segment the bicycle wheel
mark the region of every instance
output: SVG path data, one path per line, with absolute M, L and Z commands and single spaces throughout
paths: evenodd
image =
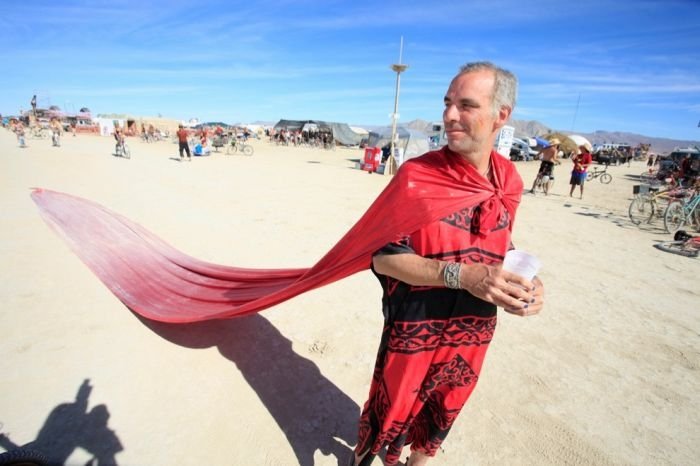
M 633 224 L 638 225 L 642 223 L 650 223 L 654 215 L 655 206 L 649 196 L 639 196 L 634 198 L 630 204 L 628 211 L 629 217 Z
M 689 221 L 695 229 L 696 231 L 700 232 L 700 206 L 696 206 L 694 210 L 690 213 L 688 217 Z
M 586 181 L 592 181 L 590 180 L 594 179 L 594 177 L 592 173 L 591 172 L 587 172 L 586 175 Z
M 639 180 L 644 183 L 649 183 L 654 176 L 653 174 L 649 173 L 649 171 L 645 171 L 639 176 Z
M 226 154 L 229 155 L 236 153 L 238 150 L 238 146 L 233 144 L 229 144 L 227 147 Z
M 242 146 L 242 151 L 244 155 L 249 156 L 253 155 L 254 151 L 253 147 L 247 144 Z
M 124 143 L 123 150 L 123 154 L 124 158 L 130 159 L 131 154 L 130 151 L 129 147 L 125 144 Z
M 672 201 L 667 207 L 664 213 L 664 227 L 668 233 L 674 233 L 684 226 L 686 220 L 685 217 L 684 207 L 682 203 L 678 201 Z
M 691 246 L 687 246 L 685 241 L 670 241 L 666 242 L 662 242 L 653 246 L 663 251 L 687 257 L 698 257 L 700 250 L 696 249 Z
M 20 449 L 8 451 L 0 454 L 0 465 L 7 466 L 45 466 L 49 464 L 49 460 L 47 456 L 38 451 L 21 448 Z
M 611 175 L 607 173 L 604 173 L 600 175 L 600 182 L 603 184 L 608 184 L 612 181 L 612 177 Z

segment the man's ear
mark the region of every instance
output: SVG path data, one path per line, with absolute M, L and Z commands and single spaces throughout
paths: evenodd
M 501 106 L 497 115 L 497 117 L 494 123 L 494 130 L 497 130 L 504 126 L 510 117 L 512 113 L 512 108 L 505 106 Z

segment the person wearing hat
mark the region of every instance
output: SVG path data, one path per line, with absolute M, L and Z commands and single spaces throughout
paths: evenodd
M 179 124 L 179 128 L 176 134 L 178 138 L 179 146 L 179 153 L 181 162 L 184 158 L 183 155 L 183 151 L 187 153 L 188 160 L 191 161 L 191 155 L 189 146 L 188 141 L 188 137 L 189 135 L 187 130 L 185 130 L 182 124 Z
M 590 153 L 590 148 L 585 144 L 579 145 L 579 153 L 572 158 L 574 165 L 572 172 L 570 183 L 571 184 L 570 197 L 573 196 L 574 189 L 578 185 L 580 189 L 580 198 L 582 199 L 583 195 L 584 185 L 587 175 L 587 168 L 592 162 L 592 157 Z
M 558 155 L 560 143 L 559 139 L 554 138 L 549 141 L 549 145 L 541 150 L 537 157 L 541 159 L 541 164 L 537 175 L 533 183 L 530 193 L 535 195 L 535 189 L 537 185 L 541 183 L 545 195 L 547 195 L 549 188 L 554 180 L 553 169 L 555 164 L 559 164 Z

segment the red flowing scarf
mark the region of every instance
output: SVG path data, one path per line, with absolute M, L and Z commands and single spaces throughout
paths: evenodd
M 512 221 L 522 193 L 522 181 L 511 162 L 495 153 L 490 154 L 493 185 L 454 152 L 444 148 L 406 162 L 357 223 L 313 267 L 290 269 L 259 269 L 230 267 L 204 262 L 181 253 L 139 225 L 93 202 L 66 194 L 42 189 L 35 189 L 31 195 L 45 221 L 60 235 L 80 258 L 127 307 L 146 318 L 162 322 L 183 323 L 237 317 L 260 311 L 307 291 L 320 287 L 369 268 L 373 253 L 386 244 L 468 206 L 480 206 L 479 234 L 484 235 L 497 224 L 506 209 Z

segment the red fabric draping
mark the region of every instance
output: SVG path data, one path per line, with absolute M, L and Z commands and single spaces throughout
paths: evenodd
M 162 322 L 181 323 L 236 317 L 256 312 L 368 268 L 373 253 L 384 245 L 418 229 L 421 225 L 438 220 L 468 205 L 481 204 L 480 231 L 482 235 L 496 225 L 505 208 L 513 218 L 522 193 L 522 181 L 511 162 L 494 153 L 490 156 L 494 183 L 489 182 L 459 156 L 444 148 L 406 162 L 357 223 L 313 267 L 296 269 L 256 269 L 225 266 L 204 262 L 181 253 L 139 225 L 93 202 L 63 193 L 42 189 L 35 189 L 31 195 L 44 219 L 96 275 L 127 307 L 146 318 Z

